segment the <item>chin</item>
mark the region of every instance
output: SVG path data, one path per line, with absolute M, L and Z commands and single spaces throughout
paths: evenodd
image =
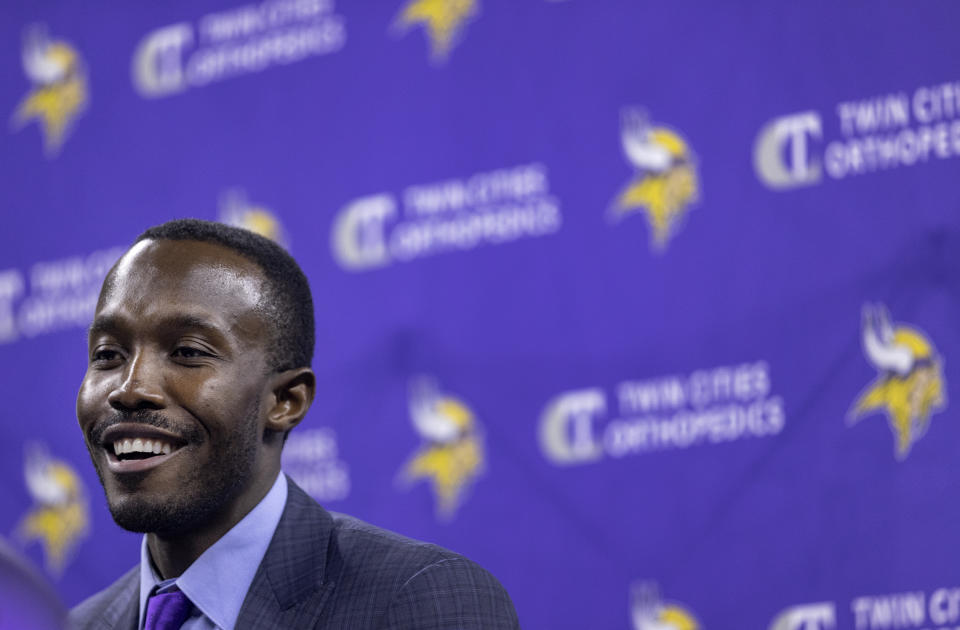
M 229 512 L 232 504 L 242 489 L 247 476 L 238 471 L 232 474 L 217 477 L 212 481 L 194 478 L 185 486 L 170 490 L 156 490 L 133 475 L 125 476 L 121 479 L 111 479 L 105 489 L 109 509 L 114 520 L 120 527 L 132 532 L 157 534 L 163 537 L 175 537 L 196 531 L 222 518 L 223 514 Z
M 124 493 L 120 496 L 112 496 L 108 493 L 108 506 L 112 516 L 117 525 L 126 530 L 139 533 L 153 533 L 165 536 L 175 536 L 189 532 L 203 523 L 213 510 L 213 506 L 205 502 L 173 501 L 168 497 L 162 498 L 148 498 L 142 494 Z
M 117 525 L 124 529 L 132 532 L 145 533 L 165 531 L 171 529 L 181 529 L 183 525 L 178 525 L 179 519 L 164 506 L 135 496 L 127 496 L 119 499 L 108 497 L 108 505 L 112 516 Z

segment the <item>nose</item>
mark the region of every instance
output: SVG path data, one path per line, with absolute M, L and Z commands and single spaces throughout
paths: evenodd
M 120 382 L 108 395 L 108 402 L 115 410 L 127 412 L 143 409 L 162 409 L 165 405 L 165 398 L 162 386 L 162 376 L 158 368 L 146 353 L 141 352 L 132 356 L 126 365 Z

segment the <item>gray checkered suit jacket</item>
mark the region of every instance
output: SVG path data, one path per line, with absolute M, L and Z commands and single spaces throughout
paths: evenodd
M 239 615 L 237 628 L 244 629 L 440 630 L 519 629 L 519 622 L 508 594 L 493 576 L 466 558 L 436 546 L 409 539 L 344 515 L 328 513 L 290 480 L 287 504 L 274 536 L 252 582 Z M 71 628 L 137 630 L 139 574 L 136 566 L 112 585 L 75 607 L 70 614 Z

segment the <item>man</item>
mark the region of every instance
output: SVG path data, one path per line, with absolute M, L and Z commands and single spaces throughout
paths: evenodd
M 71 611 L 73 627 L 162 630 L 170 628 L 478 629 L 520 627 L 508 595 L 492 576 L 471 561 L 441 548 L 404 538 L 347 516 L 329 514 L 280 472 L 281 450 L 287 434 L 303 419 L 314 397 L 315 379 L 310 367 L 314 338 L 312 301 L 307 281 L 295 261 L 275 243 L 244 230 L 196 220 L 177 220 L 147 230 L 115 265 L 104 282 L 89 335 L 89 364 L 77 400 L 77 417 L 114 518 L 122 528 L 145 533 L 139 566 Z

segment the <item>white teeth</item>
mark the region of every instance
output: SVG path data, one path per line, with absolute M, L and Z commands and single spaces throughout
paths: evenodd
M 120 455 L 128 453 L 137 452 L 152 454 L 170 454 L 173 450 L 172 445 L 163 441 L 137 438 L 126 438 L 113 442 L 113 450 L 116 455 Z

